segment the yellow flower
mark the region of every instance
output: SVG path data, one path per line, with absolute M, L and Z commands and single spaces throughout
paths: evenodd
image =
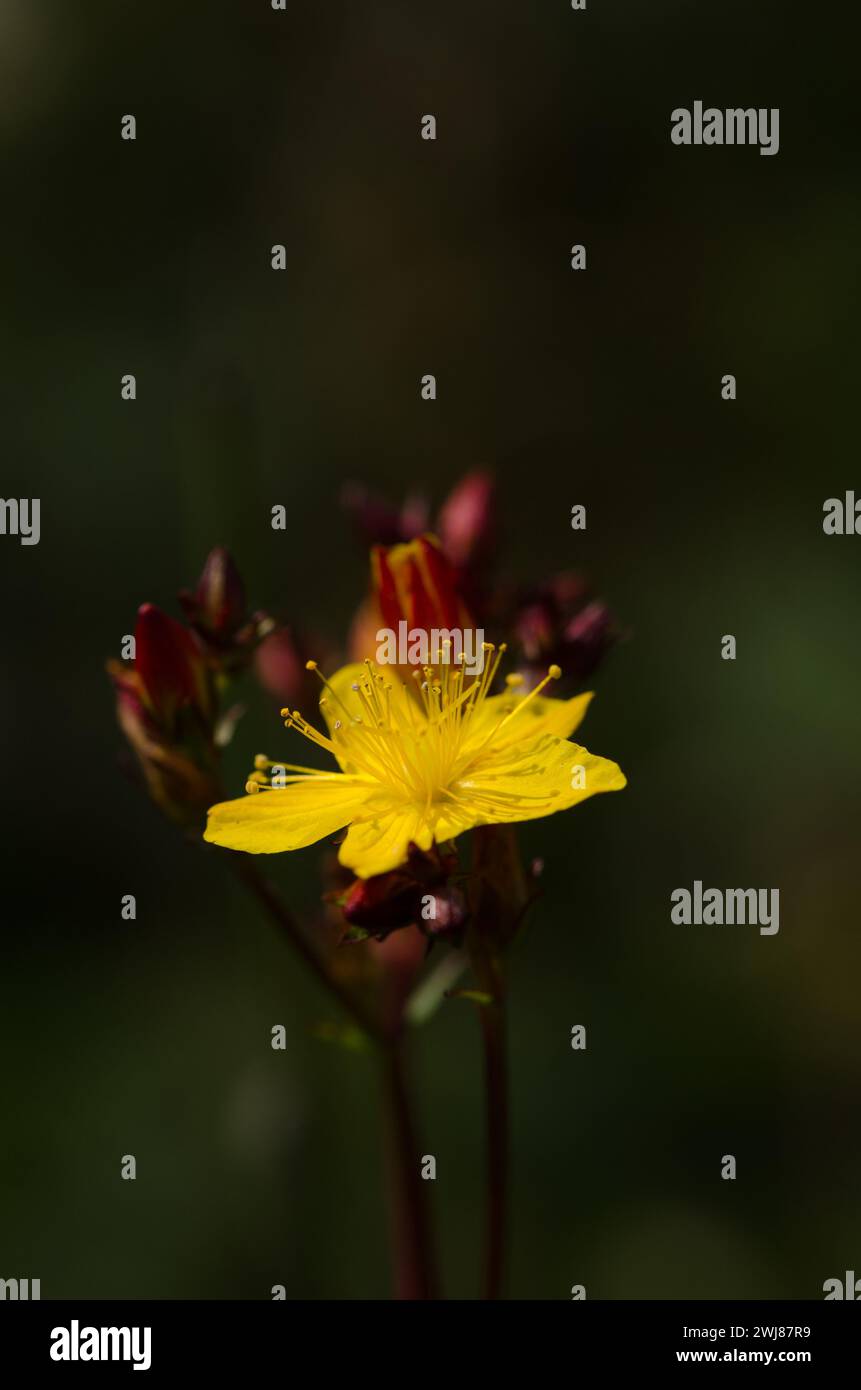
M 618 766 L 567 740 L 582 720 L 592 694 L 561 700 L 542 697 L 541 690 L 561 673 L 556 666 L 533 692 L 523 697 L 518 676 L 509 677 L 505 694 L 489 695 L 504 650 L 486 646 L 487 659 L 482 676 L 470 684 L 460 667 L 444 663 L 414 671 L 415 691 L 400 679 L 388 678 L 370 661 L 345 667 L 327 682 L 320 704 L 329 732 L 328 738 L 312 727 L 298 711 L 282 711 L 287 724 L 333 755 L 341 770 L 325 772 L 259 757 L 246 790 L 257 794 L 212 806 L 204 838 L 228 848 L 256 854 L 300 849 L 350 826 L 339 853 L 341 863 L 363 879 L 392 870 L 405 861 L 411 841 L 424 851 L 477 825 L 530 820 L 562 811 L 597 793 L 621 789 L 627 781 Z

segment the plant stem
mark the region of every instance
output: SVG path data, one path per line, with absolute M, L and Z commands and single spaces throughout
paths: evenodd
M 420 1148 L 408 1090 L 403 1037 L 387 1031 L 363 1001 L 330 972 L 326 962 L 282 900 L 273 885 L 257 870 L 249 857 L 233 852 L 228 859 L 239 879 L 268 912 L 315 976 L 364 1032 L 377 1043 L 381 1063 L 388 1138 L 391 1185 L 390 1196 L 396 1297 L 403 1299 L 432 1299 L 436 1297 L 436 1276 L 425 1185 L 420 1172 Z
M 428 1300 L 436 1298 L 436 1274 L 425 1183 L 420 1171 L 421 1153 L 411 1106 L 407 1081 L 403 1038 L 398 1038 L 382 1049 L 383 1087 L 389 1147 L 390 1180 L 392 1187 L 391 1217 L 395 1280 L 395 1297 L 402 1300 Z
M 485 1260 L 485 1297 L 494 1300 L 503 1297 L 507 1227 L 507 1199 L 509 1156 L 509 1117 L 504 955 L 520 926 L 531 897 L 513 825 L 490 825 L 477 828 L 474 835 L 473 882 L 470 899 L 472 917 L 466 944 L 478 989 L 491 1000 L 478 1008 L 483 1042 L 486 1107 L 487 1150 L 487 1204 Z
M 381 1040 L 384 1036 L 379 1021 L 360 999 L 330 971 L 325 960 L 281 899 L 273 885 L 259 873 L 249 857 L 235 852 L 229 852 L 229 862 L 236 875 L 267 910 L 306 964 L 329 993 L 333 995 L 358 1026 L 373 1039 Z
M 493 1003 L 479 1007 L 484 1059 L 487 1166 L 485 1257 L 485 1297 L 491 1301 L 502 1297 L 504 1288 L 509 1151 L 508 1067 L 503 973 L 499 959 L 489 955 L 475 963 L 482 988 L 493 996 Z

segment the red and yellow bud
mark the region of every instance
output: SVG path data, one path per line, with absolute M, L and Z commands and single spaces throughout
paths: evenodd
M 135 665 L 108 662 L 108 671 L 115 687 L 117 720 L 137 760 L 148 791 L 157 805 L 172 818 L 187 823 L 200 816 L 219 792 L 215 770 L 213 726 L 216 715 L 213 689 L 203 654 L 194 634 L 152 604 L 140 607 L 135 630 Z
M 371 557 L 374 592 L 381 622 L 386 627 L 396 632 L 400 622 L 405 621 L 410 630 L 446 629 L 469 626 L 469 618 L 458 592 L 456 574 L 435 537 L 426 534 L 414 541 L 388 549 L 374 546 Z

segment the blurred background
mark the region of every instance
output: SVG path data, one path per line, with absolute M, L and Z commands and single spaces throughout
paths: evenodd
M 590 1298 L 811 1298 L 861 1260 L 861 1026 L 858 885 L 859 538 L 823 536 L 822 502 L 861 484 L 854 458 L 859 233 L 854 50 L 823 6 L 670 3 L 479 0 L 340 0 L 273 13 L 267 0 L 153 0 L 139 5 L 0 2 L 0 130 L 4 251 L 2 495 L 42 498 L 41 544 L 0 537 L 3 640 L 0 724 L 7 804 L 2 860 L 0 1277 L 41 1277 L 43 1297 L 266 1298 L 274 1282 L 301 1298 L 387 1297 L 390 1289 L 376 1082 L 370 1059 L 320 1042 L 313 1029 L 332 1009 L 217 861 L 184 842 L 121 774 L 112 692 L 104 670 L 145 599 L 170 609 L 217 542 L 234 552 L 254 603 L 340 642 L 367 581 L 367 558 L 338 502 L 345 482 L 440 500 L 464 470 L 487 466 L 499 480 L 502 572 L 514 582 L 572 567 L 587 574 L 630 634 L 601 668 L 582 741 L 626 769 L 629 789 L 523 831 L 525 852 L 545 859 L 544 893 L 512 958 L 513 1192 L 510 1294 L 563 1299 L 581 1282 Z M 477 1021 L 469 1004 L 449 1002 L 415 1039 L 424 1150 L 438 1157 L 433 1199 L 449 1295 L 476 1296 L 481 1219 L 482 1119 Z M 671 146 L 669 114 L 695 101 L 780 108 L 780 152 Z M 699 878 L 708 886 L 780 888 L 781 931 L 672 925 L 669 893 Z M 238 795 L 254 752 L 284 750 L 274 705 L 250 684 L 226 775 Z M 315 903 L 320 855 L 315 849 L 267 864 L 293 905 Z M 572 243 L 586 243 L 588 272 L 570 271 Z M 436 373 L 438 401 L 420 400 L 419 378 Z M 287 273 L 269 269 L 274 242 L 287 245 Z M 418 138 L 423 113 L 438 118 L 436 143 Z M 137 922 L 119 920 L 124 893 L 137 895 Z M 720 1180 L 722 1154 L 737 1156 L 738 1181 Z M 738 376 L 737 402 L 719 398 L 725 372 Z M 137 401 L 119 399 L 125 372 L 137 375 Z M 575 1023 L 587 1025 L 588 1051 L 569 1048 Z M 118 1177 L 125 1153 L 137 1156 L 137 1182 Z M 137 116 L 137 142 L 119 139 L 125 113 Z M 587 531 L 570 530 L 573 504 L 587 506 Z M 737 636 L 738 660 L 720 660 L 724 633 Z M 286 506 L 287 532 L 270 530 L 270 508 Z M 273 1024 L 287 1027 L 286 1052 L 269 1047 Z

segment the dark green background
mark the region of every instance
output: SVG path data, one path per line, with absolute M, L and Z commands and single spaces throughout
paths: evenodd
M 40 546 L 0 538 L 3 628 L 0 725 L 7 797 L 2 868 L 0 1277 L 41 1277 L 43 1296 L 264 1297 L 277 1281 L 294 1297 L 386 1297 L 389 1286 L 375 1080 L 370 1061 L 314 1040 L 312 1026 L 331 1010 L 215 860 L 185 845 L 119 774 L 111 692 L 103 671 L 145 598 L 169 607 L 217 541 L 233 548 L 256 603 L 339 638 L 366 583 L 366 562 L 337 504 L 343 481 L 358 478 L 398 495 L 425 486 L 438 501 L 465 468 L 492 466 L 500 480 L 504 574 L 512 579 L 583 567 L 631 632 L 600 673 L 583 741 L 627 770 L 629 789 L 525 830 L 525 849 L 546 859 L 545 894 L 512 961 L 514 1167 L 511 1293 L 565 1299 L 576 1281 L 593 1297 L 821 1297 L 823 1280 L 861 1266 L 861 1027 L 858 883 L 859 538 L 822 535 L 823 500 L 857 487 L 857 51 L 827 5 L 635 3 L 493 0 L 292 0 L 285 16 L 261 0 L 128 4 L 9 0 L 0 11 L 0 150 L 3 196 L 2 495 L 42 497 Z M 434 1200 L 451 1295 L 478 1290 L 482 1117 L 476 1022 L 468 1004 L 449 1003 L 420 1036 L 417 1060 L 425 1148 L 439 1160 Z M 671 146 L 669 113 L 699 98 L 715 106 L 780 106 L 781 152 Z M 780 888 L 781 932 L 671 925 L 669 893 L 698 877 L 708 885 Z M 250 711 L 229 760 L 237 793 L 253 752 L 279 744 L 270 704 L 249 689 Z M 291 900 L 313 902 L 319 856 L 313 849 L 273 865 Z M 436 372 L 440 399 L 422 404 L 417 382 Z M 287 244 L 288 273 L 268 269 L 272 243 Z M 120 896 L 137 894 L 138 922 L 120 922 Z M 569 270 L 569 247 L 587 244 L 588 272 Z M 418 139 L 423 113 L 438 115 L 437 143 Z M 120 375 L 137 374 L 138 401 L 120 401 Z M 738 401 L 720 401 L 722 373 L 738 375 Z M 569 1050 L 572 1024 L 587 1024 L 588 1052 Z M 120 1155 L 137 1155 L 138 1181 L 119 1180 Z M 568 526 L 575 501 L 589 508 L 585 535 Z M 720 1180 L 721 1154 L 737 1155 L 738 1181 Z M 270 531 L 272 504 L 287 506 L 287 533 Z M 139 121 L 135 145 L 118 136 L 125 112 Z M 287 1025 L 287 1053 L 268 1046 L 275 1022 Z M 737 662 L 720 660 L 720 637 L 737 637 Z

